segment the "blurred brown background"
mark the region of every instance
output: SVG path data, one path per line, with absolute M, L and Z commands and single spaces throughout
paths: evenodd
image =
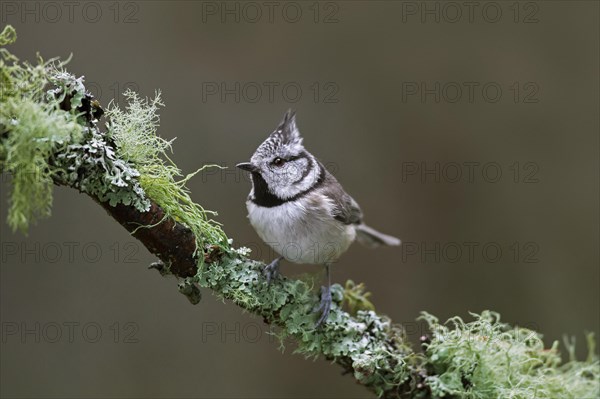
M 9 49 L 22 59 L 33 61 L 37 50 L 45 58 L 74 54 L 68 70 L 85 77 L 89 87 L 105 105 L 129 86 L 148 96 L 160 88 L 167 106 L 161 112 L 160 135 L 175 140 L 173 158 L 186 174 L 209 162 L 231 167 L 227 172 L 209 171 L 189 181 L 194 200 L 219 213 L 218 219 L 237 244 L 254 247 L 254 257 L 269 261 L 272 256 L 248 224 L 244 202 L 251 184 L 231 166 L 247 159 L 290 107 L 295 108 L 307 148 L 326 164 L 361 205 L 370 225 L 404 239 L 403 248 L 372 251 L 356 245 L 334 266 L 334 280 L 364 282 L 371 291 L 378 310 L 405 324 L 413 341 L 425 330 L 415 320 L 423 309 L 442 318 L 490 309 L 498 311 L 506 322 L 532 327 L 543 333 L 547 345 L 567 334 L 577 336 L 580 356 L 585 354 L 583 331 L 599 332 L 598 31 L 598 3 L 591 1 L 511 2 L 474 2 L 472 10 L 460 3 L 426 2 L 204 2 L 196 1 L 70 2 L 1 2 L 1 25 L 9 23 L 16 27 L 19 41 Z M 2 177 L 1 357 L 0 385 L 2 397 L 295 397 L 369 397 L 366 391 L 325 361 L 311 362 L 292 354 L 293 344 L 282 355 L 262 322 L 205 292 L 202 302 L 194 308 L 177 291 L 176 282 L 145 269 L 155 259 L 85 195 L 57 187 L 52 216 L 32 227 L 28 237 L 10 232 L 5 223 L 9 177 Z M 284 264 L 284 274 L 318 271 L 318 267 Z

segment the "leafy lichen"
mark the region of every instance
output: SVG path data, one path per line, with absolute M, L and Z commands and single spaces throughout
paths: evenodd
M 406 381 L 409 377 L 411 369 L 408 365 L 416 358 L 405 342 L 401 328 L 392 324 L 388 318 L 378 315 L 373 310 L 358 310 L 354 318 L 341 308 L 345 290 L 337 283 L 332 286 L 333 305 L 328 320 L 320 329 L 315 328 L 316 316 L 314 308 L 318 301 L 312 282 L 308 280 L 277 278 L 269 284 L 262 274 L 263 263 L 251 261 L 241 256 L 231 256 L 210 264 L 208 272 L 198 274 L 196 281 L 203 287 L 211 288 L 223 298 L 228 299 L 245 309 L 262 317 L 271 324 L 280 327 L 276 333 L 282 345 L 286 339 L 291 338 L 297 343 L 295 352 L 311 358 L 323 356 L 331 360 L 344 363 L 359 382 L 374 389 L 379 394 L 398 386 Z
M 118 155 L 116 145 L 101 129 L 98 123 L 99 106 L 94 104 L 92 96 L 86 92 L 83 77 L 78 78 L 61 68 L 51 70 L 49 78 L 52 86 L 47 92 L 48 101 L 58 101 L 62 109 L 77 118 L 78 123 L 82 126 L 83 138 L 71 144 L 65 149 L 57 153 L 54 167 L 57 171 L 56 180 L 61 183 L 78 189 L 96 197 L 101 201 L 108 201 L 112 207 L 120 203 L 126 205 L 132 205 L 140 211 L 147 211 L 150 207 L 150 202 L 140 185 L 138 178 L 140 174 L 134 165 Z
M 112 145 L 107 142 L 104 136 L 95 129 L 86 129 L 86 134 L 91 137 L 80 144 L 70 144 L 66 150 L 57 155 L 57 163 L 62 169 L 58 174 L 58 180 L 62 183 L 93 195 L 101 201 L 108 201 L 112 207 L 120 203 L 127 205 L 132 205 L 140 211 L 148 211 L 150 203 L 137 180 L 139 173 L 131 164 L 116 157 L 115 150 Z
M 369 298 L 371 295 L 371 293 L 366 291 L 364 283 L 355 284 L 353 280 L 347 280 L 344 289 L 344 298 L 343 303 L 348 309 L 351 314 L 354 315 L 360 310 L 370 310 L 375 311 L 374 305 Z
M 424 313 L 422 317 L 428 322 L 431 333 L 423 353 L 416 352 L 408 345 L 401 327 L 393 324 L 388 318 L 366 309 L 357 310 L 354 317 L 340 309 L 345 295 L 343 288 L 337 284 L 332 287 L 333 299 L 332 310 L 326 324 L 315 330 L 316 315 L 313 310 L 318 301 L 311 281 L 277 278 L 268 285 L 262 274 L 263 263 L 252 261 L 238 254 L 210 264 L 208 272 L 199 274 L 195 280 L 200 286 L 210 288 L 220 296 L 261 317 L 277 328 L 276 335 L 282 343 L 290 337 L 296 344 L 295 352 L 313 358 L 321 356 L 344 365 L 360 383 L 369 387 L 380 396 L 396 395 L 403 386 L 410 385 L 411 397 L 458 398 L 520 398 L 524 399 L 545 398 L 596 398 L 600 392 L 600 367 L 595 353 L 593 337 L 588 336 L 590 354 L 585 362 L 572 359 L 566 363 L 561 362 L 557 342 L 550 348 L 544 348 L 540 335 L 530 329 L 513 327 L 500 322 L 499 315 L 489 311 L 473 315 L 475 321 L 465 322 L 456 317 L 450 320 L 451 326 L 441 324 L 434 316 Z

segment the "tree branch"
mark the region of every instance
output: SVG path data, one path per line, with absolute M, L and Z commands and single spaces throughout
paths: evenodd
M 141 212 L 133 207 L 120 204 L 112 206 L 107 202 L 103 202 L 96 198 L 91 196 L 111 216 L 146 247 L 149 251 L 160 259 L 165 264 L 170 266 L 170 273 L 180 278 L 186 278 L 195 276 L 197 272 L 197 261 L 194 255 L 196 238 L 190 229 L 168 217 L 160 206 L 152 201 L 149 212 Z M 140 227 L 142 226 L 153 226 L 151 227 Z
M 208 276 L 219 274 L 219 279 L 205 278 L 203 285 L 215 290 L 217 294 L 262 318 L 268 324 L 283 328 L 286 333 L 298 339 L 308 339 L 317 345 L 305 354 L 314 356 L 320 354 L 340 365 L 348 373 L 352 373 L 357 380 L 379 396 L 387 398 L 410 397 L 429 398 L 431 393 L 424 382 L 425 370 L 417 366 L 410 370 L 406 363 L 413 355 L 405 343 L 402 331 L 389 320 L 370 311 L 359 312 L 360 316 L 354 318 L 339 308 L 343 293 L 339 284 L 334 295 L 337 305 L 332 309 L 331 322 L 321 329 L 312 329 L 315 319 L 312 309 L 318 302 L 318 297 L 308 291 L 305 283 L 278 277 L 268 285 L 262 273 L 263 264 L 240 256 L 233 257 L 218 251 L 204 254 L 205 268 L 202 272 Z M 140 212 L 133 207 L 120 204 L 113 206 L 95 199 L 109 214 L 139 240 L 168 267 L 171 274 L 184 279 L 195 276 L 197 272 L 197 262 L 194 255 L 196 238 L 189 228 L 168 218 L 164 220 L 165 212 L 153 202 L 148 212 Z M 281 313 L 301 315 L 301 322 L 287 318 Z M 298 329 L 297 334 L 285 329 Z

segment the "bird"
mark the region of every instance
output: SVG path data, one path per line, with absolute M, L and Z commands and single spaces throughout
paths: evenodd
M 269 284 L 279 273 L 279 266 L 282 259 L 299 264 L 325 265 L 327 284 L 321 287 L 320 301 L 313 311 L 320 314 L 316 327 L 325 323 L 330 313 L 332 301 L 331 288 L 331 266 L 349 247 L 355 239 L 368 247 L 395 246 L 402 244 L 398 238 L 378 232 L 364 223 L 361 208 L 323 164 L 304 147 L 294 111 L 289 108 L 277 127 L 258 147 L 248 162 L 238 163 L 236 167 L 251 174 L 252 187 L 246 201 L 249 221 L 261 239 L 273 249 L 279 256 L 266 266 L 263 271 Z

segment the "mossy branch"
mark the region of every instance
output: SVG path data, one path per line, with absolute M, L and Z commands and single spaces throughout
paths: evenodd
M 600 395 L 600 368 L 595 354 L 593 335 L 588 335 L 590 354 L 586 361 L 561 362 L 557 343 L 547 350 L 537 332 L 503 324 L 496 313 L 473 314 L 474 321 L 467 323 L 453 317 L 450 328 L 425 312 L 422 317 L 429 325 L 431 334 L 423 338 L 423 351 L 415 351 L 408 344 L 401 327 L 375 312 L 362 285 L 349 282 L 344 290 L 339 284 L 332 287 L 334 303 L 328 321 L 319 329 L 314 328 L 316 316 L 312 310 L 319 299 L 308 281 L 277 278 L 269 286 L 261 272 L 265 264 L 247 258 L 248 249 L 235 249 L 211 213 L 192 201 L 184 184 L 193 174 L 184 176 L 167 155 L 171 142 L 157 136 L 158 109 L 162 104 L 158 93 L 154 100 L 142 99 L 133 92 L 125 93 L 129 104 L 124 110 L 112 104 L 105 110 L 85 90 L 83 78 L 77 78 L 64 70 L 64 62 L 39 60 L 36 65 L 21 63 L 3 47 L 0 54 L 0 169 L 13 176 L 8 224 L 25 232 L 36 217 L 50 215 L 53 183 L 84 191 L 162 261 L 152 265 L 164 275 L 171 274 L 180 279 L 179 289 L 193 303 L 200 301 L 200 288 L 206 288 L 264 320 L 281 340 L 292 339 L 297 352 L 307 357 L 323 357 L 336 363 L 379 397 L 433 398 L 438 397 L 474 398 L 591 398 Z M 0 36 L 0 45 L 10 44 L 17 38 L 13 28 L 7 26 Z M 106 114 L 108 118 L 106 131 L 102 130 L 98 121 Z M 352 315 L 341 308 L 344 302 L 352 311 Z

